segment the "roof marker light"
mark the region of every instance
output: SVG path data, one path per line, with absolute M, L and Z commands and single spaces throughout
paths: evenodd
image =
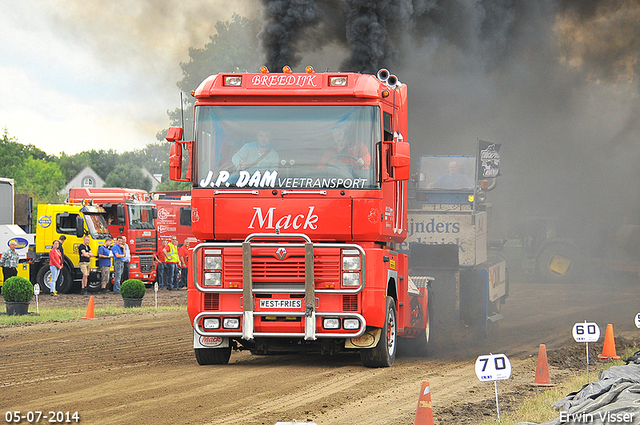
M 315 72 L 313 67 L 312 66 L 308 66 L 305 68 L 305 72 L 309 74 Z
M 265 73 L 269 73 L 269 71 L 267 67 L 266 66 L 262 66 L 260 69 L 260 73 L 265 74 Z
M 237 87 L 242 85 L 242 77 L 240 76 L 225 76 L 224 79 L 224 86 L 233 86 Z
M 330 86 L 337 87 L 346 87 L 347 85 L 347 77 L 345 76 L 333 76 L 335 77 L 330 77 L 329 84 Z
M 288 73 L 286 74 L 292 73 L 292 70 L 290 66 L 286 65 L 285 65 L 282 70 L 283 73 Z

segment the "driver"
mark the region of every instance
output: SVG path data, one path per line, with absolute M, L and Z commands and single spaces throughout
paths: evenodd
M 259 169 L 264 170 L 277 170 L 279 162 L 279 154 L 271 148 L 270 135 L 268 131 L 261 130 L 256 133 L 256 142 L 250 142 L 245 144 L 232 158 L 232 162 L 238 171 L 245 170 L 252 174 Z
M 442 175 L 426 186 L 430 189 L 434 188 L 443 189 L 469 189 L 474 187 L 472 181 L 460 172 L 460 167 L 456 161 L 451 161 L 448 166 L 448 173 Z
M 334 145 L 325 152 L 319 163 L 319 168 L 326 167 L 329 163 L 338 164 L 345 164 L 352 165 L 357 169 L 368 169 L 371 162 L 371 156 L 365 144 L 361 142 L 348 143 L 344 129 L 340 127 L 333 128 Z

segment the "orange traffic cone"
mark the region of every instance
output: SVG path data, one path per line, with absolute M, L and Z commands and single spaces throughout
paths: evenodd
M 612 359 L 620 359 L 620 356 L 617 356 L 616 353 L 614 338 L 613 329 L 613 324 L 607 324 L 607 326 L 602 354 L 598 354 L 598 358 L 603 359 L 611 358 Z
M 538 360 L 536 369 L 536 373 L 534 381 L 534 385 L 538 386 L 551 387 L 556 385 L 551 383 L 549 370 L 546 352 L 546 344 L 540 344 L 539 349 Z
M 434 425 L 432 408 L 431 397 L 431 393 L 430 386 L 428 381 L 423 381 L 422 384 L 415 418 L 414 425 Z
M 94 314 L 94 297 L 93 294 L 90 298 L 86 312 L 84 317 L 81 318 L 85 319 L 95 319 Z

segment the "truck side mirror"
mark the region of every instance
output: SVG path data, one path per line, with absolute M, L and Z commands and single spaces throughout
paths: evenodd
M 79 215 L 77 216 L 76 217 L 76 237 L 79 238 L 83 238 L 84 234 L 84 222 L 83 218 Z
M 123 224 L 125 221 L 125 206 L 121 204 L 118 204 L 116 208 L 117 223 L 119 224 Z
M 158 215 L 157 214 L 157 208 L 152 208 L 152 217 L 153 219 L 157 219 Z
M 189 160 L 191 160 L 192 148 L 192 142 L 186 141 L 181 141 L 183 134 L 183 129 L 178 127 L 170 127 L 165 140 L 172 142 L 170 149 L 169 166 L 169 171 L 170 179 L 174 181 L 184 181 L 186 182 L 191 181 L 191 169 L 190 162 L 185 177 L 182 179 L 182 164 L 183 160 L 182 151 L 183 144 L 186 148 L 189 156 Z
M 410 156 L 410 147 L 409 143 L 401 142 L 393 142 L 393 153 L 391 159 L 390 164 L 393 169 L 393 179 L 399 181 L 407 181 L 410 177 L 410 167 L 411 163 Z

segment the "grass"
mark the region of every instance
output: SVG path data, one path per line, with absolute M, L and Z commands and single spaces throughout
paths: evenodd
M 5 314 L 0 314 L 0 326 L 8 326 L 20 324 L 24 324 L 50 322 L 59 322 L 70 321 L 82 318 L 86 313 L 86 307 L 39 307 L 39 315 L 31 310 L 35 310 L 34 306 L 30 306 L 30 313 L 22 316 L 9 316 Z M 136 314 L 146 312 L 171 311 L 186 310 L 186 306 L 158 306 L 158 308 L 152 307 L 143 307 L 129 308 L 110 306 L 94 308 L 94 315 L 96 318 L 102 316 L 111 316 L 125 314 Z
M 586 372 L 576 375 L 554 387 L 542 390 L 537 396 L 527 399 L 521 403 L 517 411 L 511 412 L 501 413 L 501 425 L 513 425 L 522 422 L 529 422 L 538 424 L 558 418 L 560 413 L 552 408 L 553 403 L 567 396 L 569 393 L 579 391 L 586 383 L 596 381 L 598 378 L 599 371 L 608 369 L 613 366 L 618 366 L 626 364 L 621 360 L 616 360 L 602 365 L 594 370 L 590 368 L 588 381 Z M 626 358 L 632 355 L 639 348 L 633 347 L 625 350 L 621 357 Z M 485 421 L 480 425 L 498 425 L 497 414 L 494 419 Z

